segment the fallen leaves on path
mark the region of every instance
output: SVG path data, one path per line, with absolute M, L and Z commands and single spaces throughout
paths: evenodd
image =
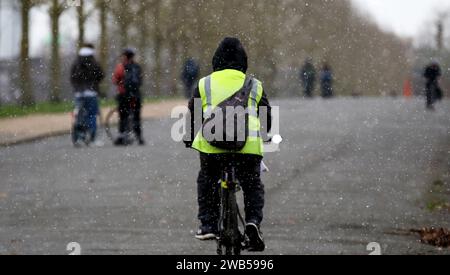
M 450 247 L 450 230 L 442 228 L 423 228 L 425 229 L 417 230 L 411 230 L 412 233 L 416 233 L 420 235 L 421 239 L 421 242 L 427 244 L 441 248 L 446 248 Z

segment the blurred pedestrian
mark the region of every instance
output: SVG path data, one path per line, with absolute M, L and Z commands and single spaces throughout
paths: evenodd
M 115 143 L 116 146 L 124 146 L 129 145 L 133 142 L 129 138 L 130 130 L 132 130 L 137 138 L 139 145 L 145 145 L 142 133 L 141 116 L 142 102 L 142 98 L 140 89 L 142 85 L 142 70 L 140 65 L 135 60 L 136 52 L 132 49 L 129 48 L 122 51 L 121 62 L 117 65 L 113 75 L 113 82 L 118 88 L 118 93 L 117 98 L 119 113 L 119 136 Z M 131 121 L 134 125 L 128 125 Z M 130 116 L 132 116 L 132 120 L 130 120 Z
M 183 69 L 181 77 L 185 88 L 185 97 L 189 99 L 192 97 L 193 90 L 198 79 L 200 74 L 200 68 L 198 64 L 193 58 L 189 58 L 185 63 Z
M 308 98 L 314 97 L 313 96 L 314 89 L 315 87 L 316 75 L 317 73 L 315 68 L 312 62 L 312 58 L 308 58 L 305 62 L 301 70 L 300 74 L 300 78 L 302 82 L 304 90 L 304 96 Z
M 324 65 L 320 73 L 320 77 L 322 96 L 324 98 L 330 98 L 334 96 L 333 87 L 333 73 L 331 68 L 328 64 L 324 64 Z
M 102 69 L 95 59 L 95 47 L 91 44 L 85 44 L 80 50 L 76 60 L 72 66 L 70 80 L 74 89 L 75 107 L 78 113 L 82 109 L 83 116 L 76 117 L 76 123 L 78 129 L 85 131 L 89 134 L 89 142 L 95 142 L 97 130 L 97 117 L 99 114 L 99 105 L 98 101 L 99 85 L 105 76 Z M 76 147 L 80 141 L 78 136 L 74 136 L 74 143 Z
M 439 80 L 442 74 L 440 66 L 438 62 L 433 62 L 425 68 L 424 76 L 426 79 L 426 88 L 425 86 L 426 94 L 426 105 L 427 109 L 434 110 L 434 105 L 437 100 L 441 100 L 443 96 L 443 93 L 441 89 L 439 84 Z

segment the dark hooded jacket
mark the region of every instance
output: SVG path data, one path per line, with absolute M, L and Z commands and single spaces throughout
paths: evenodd
M 214 55 L 212 62 L 213 71 L 215 72 L 230 69 L 238 70 L 246 74 L 248 67 L 248 56 L 241 42 L 236 38 L 225 38 L 220 44 Z M 201 125 L 201 123 L 195 124 L 195 115 L 194 117 L 195 108 L 194 103 L 196 99 L 201 99 L 200 90 L 199 92 L 198 83 L 192 98 L 189 101 L 190 118 L 191 122 L 190 132 L 185 139 L 186 146 L 191 146 L 196 134 L 201 129 L 195 129 L 195 125 Z M 267 122 L 261 121 L 262 132 L 267 134 L 271 129 L 272 116 L 271 115 L 271 107 L 265 91 L 264 91 L 258 107 L 266 107 L 268 111 L 267 118 Z M 264 139 L 267 140 L 267 136 L 262 135 Z
M 79 56 L 73 65 L 71 71 L 71 83 L 74 89 L 74 92 L 83 92 L 88 90 L 92 91 L 99 92 L 99 83 L 103 80 L 105 76 L 103 71 L 93 56 Z
M 441 78 L 442 73 L 439 64 L 435 63 L 431 64 L 425 68 L 424 76 L 429 82 L 433 82 L 437 81 L 440 76 Z
M 197 63 L 194 59 L 188 59 L 185 64 L 183 70 L 181 77 L 184 84 L 190 89 L 192 89 L 195 84 L 196 79 L 199 77 L 200 69 L 199 65 Z

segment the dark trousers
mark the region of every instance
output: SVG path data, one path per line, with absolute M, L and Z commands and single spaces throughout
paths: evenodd
M 326 82 L 322 84 L 322 97 L 325 98 L 329 98 L 333 97 L 333 90 L 332 85 L 333 84 L 329 83 Z
M 304 93 L 305 97 L 309 98 L 313 97 L 314 87 L 314 85 L 315 83 L 311 81 L 307 81 L 309 82 L 304 83 Z
M 91 141 L 95 141 L 97 132 L 97 117 L 99 114 L 99 107 L 98 98 L 95 96 L 83 96 L 75 98 L 75 106 L 79 111 L 79 115 L 77 118 L 76 124 L 79 128 L 84 129 L 91 135 Z
M 140 97 L 134 97 L 123 95 L 119 95 L 118 99 L 119 119 L 119 130 L 120 134 L 125 134 L 130 131 L 133 130 L 133 131 L 138 139 L 141 139 L 142 137 L 141 114 L 142 104 Z M 129 125 L 130 121 L 130 116 L 132 116 L 133 128 L 134 129 L 130 129 L 131 125 Z
M 185 89 L 185 96 L 188 100 L 189 99 L 191 98 L 195 87 L 195 83 L 193 82 L 186 82 L 184 83 Z
M 433 89 L 434 85 L 432 81 L 428 81 L 426 84 L 426 101 L 427 107 L 432 107 L 434 103 Z
M 442 100 L 443 96 L 443 93 L 440 87 L 439 86 L 438 80 L 428 80 L 426 84 L 426 95 L 427 105 L 428 107 L 432 107 L 436 101 L 438 101 Z
M 236 169 L 236 177 L 240 184 L 244 193 L 245 219 L 247 223 L 254 223 L 259 226 L 263 219 L 263 210 L 265 202 L 264 196 L 265 196 L 264 186 L 260 178 L 261 172 L 261 165 L 262 157 L 254 155 L 230 154 L 208 154 L 200 153 L 201 169 L 198 179 L 198 195 L 199 213 L 198 217 L 201 222 L 203 227 L 217 228 L 220 216 L 220 186 L 219 182 L 222 177 L 223 171 L 233 162 Z

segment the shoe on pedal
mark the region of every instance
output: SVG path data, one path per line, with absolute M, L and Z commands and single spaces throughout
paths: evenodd
M 259 228 L 256 224 L 252 223 L 247 223 L 245 233 L 248 238 L 248 249 L 246 249 L 250 252 L 262 252 L 266 249 L 262 234 Z
M 205 227 L 201 227 L 195 236 L 196 239 L 199 240 L 203 241 L 216 240 L 217 238 L 217 233 L 213 230 L 211 228 Z

